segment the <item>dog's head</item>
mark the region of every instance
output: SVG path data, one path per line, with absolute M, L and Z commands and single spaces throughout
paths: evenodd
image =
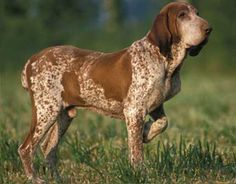
M 174 2 L 167 5 L 161 10 L 159 15 L 156 18 L 153 25 L 151 30 L 148 35 L 149 40 L 155 44 L 159 47 L 161 53 L 166 57 L 170 52 L 172 44 L 182 42 L 187 50 L 190 56 L 196 56 L 207 42 L 209 36 L 212 30 L 207 21 L 200 17 L 197 10 L 191 5 L 187 3 L 181 2 Z

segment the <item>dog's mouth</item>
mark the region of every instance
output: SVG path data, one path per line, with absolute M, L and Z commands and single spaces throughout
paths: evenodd
M 200 44 L 196 46 L 192 46 L 189 48 L 188 48 L 187 52 L 188 52 L 190 56 L 197 56 L 203 47 L 207 44 L 208 40 L 208 37 L 206 37 Z

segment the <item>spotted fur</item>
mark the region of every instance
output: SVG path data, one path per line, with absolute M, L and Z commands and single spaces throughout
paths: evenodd
M 76 115 L 76 107 L 89 109 L 98 113 L 125 120 L 127 128 L 128 136 L 129 157 L 132 165 L 136 166 L 142 162 L 143 158 L 143 143 L 147 143 L 167 128 L 168 122 L 163 106 L 164 102 L 170 99 L 178 93 L 181 85 L 179 73 L 186 55 L 190 49 L 189 42 L 189 36 L 183 37 L 183 33 L 188 35 L 186 28 L 178 17 L 178 12 L 183 10 L 191 12 L 191 17 L 194 17 L 193 11 L 193 7 L 185 3 L 171 3 L 162 9 L 160 13 L 155 20 L 152 28 L 144 38 L 135 42 L 129 47 L 118 52 L 112 53 L 106 53 L 81 49 L 70 46 L 61 46 L 48 48 L 33 56 L 29 59 L 24 68 L 22 74 L 22 86 L 27 89 L 30 95 L 32 103 L 32 123 L 30 131 L 22 145 L 18 149 L 27 177 L 35 183 L 44 183 L 41 179 L 36 176 L 32 163 L 35 152 L 39 144 L 53 174 L 60 180 L 59 173 L 56 168 L 56 151 L 61 138 L 69 126 L 72 120 Z M 206 27 L 206 21 L 199 22 L 198 18 L 197 25 L 201 27 Z M 207 34 L 202 38 L 198 37 L 194 42 L 206 40 L 209 34 Z M 145 117 L 148 113 L 151 117 L 149 121 L 145 123 Z M 204 35 L 202 32 L 197 35 Z M 182 27 L 179 30 L 177 26 Z M 202 41 L 200 45 L 202 48 Z

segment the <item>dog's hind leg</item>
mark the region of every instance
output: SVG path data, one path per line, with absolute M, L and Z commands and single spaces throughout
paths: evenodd
M 149 114 L 153 119 L 155 121 L 149 120 L 149 121 L 145 123 L 143 134 L 143 142 L 146 143 L 150 142 L 153 139 L 159 134 L 163 132 L 168 126 L 168 120 L 165 114 L 163 107 L 163 105 L 161 105 Z
M 60 175 L 57 169 L 57 148 L 60 141 L 62 137 L 65 133 L 71 123 L 76 114 L 76 109 L 74 108 L 66 108 L 68 109 L 63 109 L 61 110 L 56 122 L 50 129 L 46 135 L 44 139 L 41 144 L 41 149 L 44 156 L 46 160 L 48 166 L 50 170 L 52 175 L 56 174 L 55 175 L 55 179 L 58 181 L 61 181 Z
M 37 100 L 32 100 L 32 123 L 31 128 L 25 140 L 22 145 L 18 148 L 18 152 L 20 156 L 25 172 L 28 178 L 34 183 L 43 183 L 45 182 L 38 177 L 37 178 L 33 165 L 33 159 L 38 146 L 40 142 L 49 129 L 52 127 L 56 120 L 61 108 L 61 103 L 60 99 L 56 98 L 48 93 L 47 94 L 49 98 L 50 96 L 50 103 L 44 103 L 44 101 L 39 98 L 36 98 L 38 94 L 32 95 L 31 98 Z

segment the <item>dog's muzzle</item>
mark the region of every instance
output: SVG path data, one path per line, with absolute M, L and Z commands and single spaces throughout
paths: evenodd
M 188 50 L 187 50 L 190 56 L 197 56 L 203 47 L 207 44 L 208 40 L 208 38 L 213 29 L 210 27 L 208 27 L 205 31 L 206 37 L 199 45 L 190 47 Z

